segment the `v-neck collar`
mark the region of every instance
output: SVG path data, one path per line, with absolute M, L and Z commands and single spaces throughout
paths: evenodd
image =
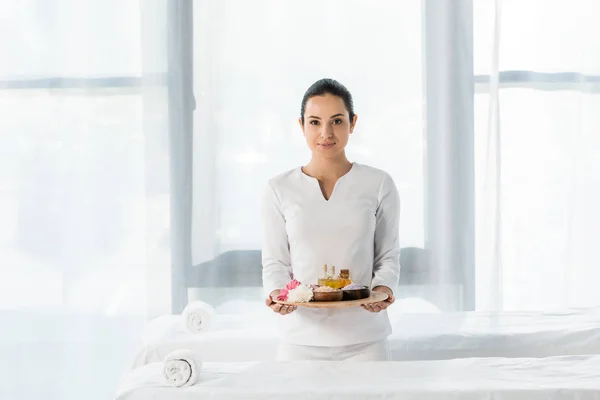
M 328 199 L 326 199 L 321 189 L 318 179 L 314 177 L 308 175 L 303 171 L 303 167 L 298 168 L 300 174 L 306 179 L 314 184 L 318 190 L 319 196 L 322 200 L 327 203 L 331 202 L 338 187 L 339 183 L 353 172 L 356 168 L 358 164 L 352 161 L 350 170 L 343 175 L 338 178 L 334 185 L 334 187 Z

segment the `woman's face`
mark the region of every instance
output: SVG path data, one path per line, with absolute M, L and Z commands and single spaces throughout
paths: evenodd
M 314 96 L 309 99 L 305 107 L 304 124 L 300 118 L 299 121 L 308 145 L 313 155 L 326 158 L 335 158 L 343 154 L 346 145 L 350 135 L 353 131 L 357 119 L 357 115 L 350 121 L 348 112 L 342 99 L 329 93 L 322 96 Z

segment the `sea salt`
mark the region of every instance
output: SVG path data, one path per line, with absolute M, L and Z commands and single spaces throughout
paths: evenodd
M 342 290 L 355 290 L 362 289 L 366 288 L 364 286 L 359 284 L 354 283 L 349 285 L 348 285 L 343 288 Z

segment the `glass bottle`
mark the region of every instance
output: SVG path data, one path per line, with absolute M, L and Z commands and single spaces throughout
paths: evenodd
M 318 281 L 318 285 L 321 286 L 326 286 L 328 285 L 329 277 L 327 269 L 327 264 L 324 264 L 322 274 L 319 276 Z
M 330 271 L 330 281 L 328 282 L 328 286 L 332 287 L 334 289 L 339 289 L 340 287 L 340 281 L 339 277 L 336 276 L 335 271 L 335 266 L 331 266 Z
M 340 284 L 340 288 L 342 288 L 351 284 L 352 284 L 352 280 L 350 278 L 350 273 L 348 269 L 341 269 L 340 272 L 339 276 Z

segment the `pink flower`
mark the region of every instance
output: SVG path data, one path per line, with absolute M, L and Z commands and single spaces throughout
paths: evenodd
M 290 290 L 292 290 L 296 288 L 301 285 L 301 282 L 298 281 L 294 279 L 286 285 L 285 289 Z
M 282 301 L 286 301 L 288 296 L 288 290 L 287 288 L 283 288 L 282 290 L 281 288 L 279 295 L 277 296 L 277 300 Z
M 287 301 L 289 292 L 290 291 L 295 289 L 301 285 L 301 282 L 298 281 L 294 279 L 285 286 L 285 288 L 281 289 L 279 295 L 277 296 L 277 300 L 282 301 Z

